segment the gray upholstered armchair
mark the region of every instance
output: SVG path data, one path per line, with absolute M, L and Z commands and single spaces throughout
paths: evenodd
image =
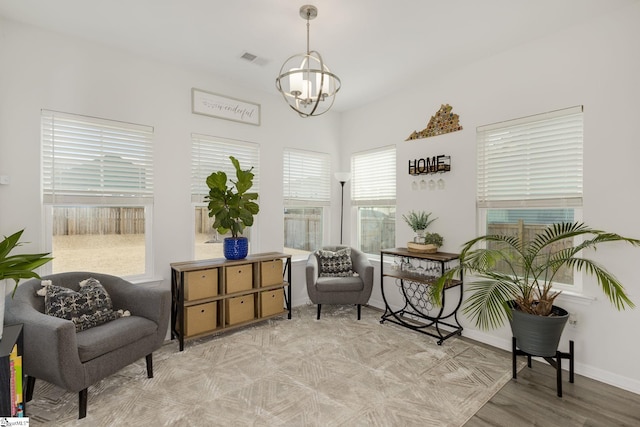
M 334 261 L 329 257 L 323 260 L 317 251 L 309 255 L 306 267 L 306 281 L 308 294 L 312 303 L 317 304 L 317 319 L 320 319 L 321 304 L 357 304 L 357 319 L 361 319 L 361 305 L 368 303 L 373 287 L 373 267 L 365 254 L 354 248 L 350 248 L 350 263 L 345 264 L 339 257 Z M 341 250 L 348 248 L 347 246 L 324 246 L 320 251 L 328 251 L 339 254 Z M 340 271 L 345 271 L 350 269 L 358 275 L 340 275 Z
M 31 400 L 36 378 L 56 385 L 68 391 L 79 393 L 79 418 L 86 417 L 87 391 L 89 386 L 143 357 L 146 357 L 147 377 L 153 378 L 152 353 L 163 344 L 168 326 L 170 310 L 170 291 L 139 286 L 115 276 L 85 272 L 71 272 L 50 275 L 42 278 L 51 280 L 53 285 L 79 291 L 79 282 L 91 277 L 97 279 L 108 293 L 115 309 L 127 309 L 131 315 L 127 317 L 121 317 L 95 327 L 77 332 L 73 321 L 45 314 L 44 297 L 35 294 L 41 287 L 41 280 L 35 279 L 20 284 L 13 299 L 7 298 L 5 324 L 24 324 L 24 352 L 23 371 L 27 376 L 26 401 Z

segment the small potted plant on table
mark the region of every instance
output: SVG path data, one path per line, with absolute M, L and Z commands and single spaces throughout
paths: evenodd
M 443 244 L 443 238 L 437 233 L 428 233 L 426 230 L 430 224 L 436 220 L 437 218 L 430 219 L 432 212 L 418 211 L 411 211 L 402 217 L 405 221 L 416 234 L 413 242 L 408 242 L 407 247 L 408 250 L 414 252 L 433 253 L 437 252 L 438 248 Z

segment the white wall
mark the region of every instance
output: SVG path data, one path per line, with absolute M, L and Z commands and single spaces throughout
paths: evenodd
M 640 238 L 637 213 L 640 205 L 637 188 L 640 176 L 637 159 L 640 155 L 638 119 L 640 115 L 640 55 L 640 3 L 622 11 L 503 53 L 435 78 L 423 77 L 422 82 L 394 96 L 344 114 L 341 139 L 350 150 L 344 156 L 368 147 L 396 144 L 398 164 L 397 217 L 411 209 L 431 210 L 438 219 L 431 227 L 445 237 L 444 251 L 457 251 L 462 243 L 476 236 L 475 186 L 476 182 L 475 130 L 477 126 L 577 105 L 584 104 L 584 221 L 594 227 Z M 578 325 L 574 328 L 568 325 L 561 343 L 561 350 L 568 351 L 568 339 L 575 340 L 577 372 L 640 393 L 640 372 L 637 368 L 640 351 L 636 329 L 640 322 L 640 309 L 617 312 L 601 292 L 593 279 L 587 279 L 583 292 L 596 301 L 560 297 L 559 304 L 578 314 Z M 440 154 L 452 155 L 452 172 L 443 175 L 447 189 L 440 191 L 412 191 L 407 170 L 407 160 Z M 626 287 L 635 303 L 640 305 L 640 281 L 636 271 L 640 248 L 621 245 L 599 250 L 594 256 L 613 271 Z M 464 130 L 439 137 L 403 142 L 412 131 L 424 129 L 432 115 L 445 103 L 453 105 L 453 112 L 459 114 Z M 491 332 L 481 332 L 464 318 L 465 335 L 506 349 L 510 349 L 510 332 L 507 327 Z M 403 246 L 413 235 L 401 218 L 397 223 L 397 244 Z M 377 287 L 370 302 L 382 306 L 380 293 Z
M 190 136 L 192 132 L 259 143 L 261 159 L 261 208 L 252 238 L 252 251 L 281 251 L 283 243 L 282 198 L 282 152 L 284 147 L 324 151 L 337 159 L 340 115 L 331 113 L 309 120 L 300 119 L 278 96 L 244 88 L 205 72 L 140 58 L 128 53 L 0 19 L 0 175 L 10 175 L 11 185 L 0 185 L 0 234 L 7 235 L 21 228 L 26 228 L 23 240 L 31 242 L 24 251 L 42 251 L 44 247 L 40 178 L 40 109 L 48 109 L 154 126 L 154 175 L 155 194 L 153 218 L 153 275 L 169 287 L 169 263 L 190 259 L 194 217 L 190 200 Z M 191 87 L 198 88 L 260 103 L 262 115 L 261 127 L 191 114 Z M 293 291 L 300 303 L 306 301 L 306 292 L 302 282 L 296 282 Z M 339 185 L 336 181 L 333 197 L 339 204 Z M 337 242 L 340 232 L 334 227 L 332 239 Z

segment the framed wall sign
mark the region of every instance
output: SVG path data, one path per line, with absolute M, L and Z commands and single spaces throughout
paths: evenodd
M 204 115 L 259 126 L 260 124 L 260 104 L 250 102 L 194 88 L 192 88 L 192 113 Z

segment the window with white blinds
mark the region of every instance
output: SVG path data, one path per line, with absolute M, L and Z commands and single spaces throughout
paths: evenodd
M 565 109 L 490 125 L 477 127 L 478 170 L 477 195 L 479 208 L 522 207 L 532 208 L 539 207 L 574 207 L 582 205 L 583 183 L 583 106 L 578 106 Z
M 306 206 L 325 206 L 329 205 L 330 199 L 330 172 L 331 168 L 330 155 L 323 153 L 285 148 L 283 158 L 283 196 L 285 205 Z
M 396 151 L 395 146 L 390 146 L 379 149 L 363 152 L 356 153 L 352 156 L 351 167 L 352 179 L 351 183 L 352 201 L 352 205 L 380 206 L 387 205 L 395 205 L 396 195 Z
M 53 111 L 42 110 L 41 119 L 41 135 L 43 155 L 43 190 L 44 202 L 48 204 L 134 205 L 150 204 L 153 200 L 153 182 L 152 149 L 153 127 Z
M 260 168 L 259 161 L 260 156 L 259 149 L 259 144 L 199 134 L 192 134 L 192 169 L 191 174 L 192 178 L 191 185 L 192 203 L 205 203 L 205 196 L 209 194 L 209 189 L 206 183 L 207 177 L 212 173 L 218 171 L 225 171 L 228 180 L 236 180 L 236 171 L 229 157 L 233 155 L 239 162 L 241 169 L 246 170 L 253 167 L 254 178 L 251 192 L 259 192 L 259 172 Z

